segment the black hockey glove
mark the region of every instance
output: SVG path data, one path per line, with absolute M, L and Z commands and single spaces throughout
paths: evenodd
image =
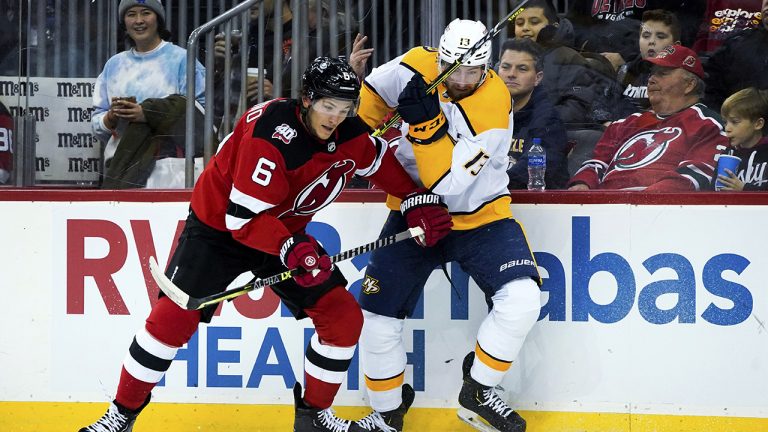
M 439 97 L 436 90 L 428 94 L 426 83 L 419 73 L 415 74 L 399 95 L 397 111 L 409 125 L 409 132 L 408 137 L 411 142 L 418 144 L 429 144 L 441 138 L 447 133 L 448 127 L 447 121 L 440 107 Z

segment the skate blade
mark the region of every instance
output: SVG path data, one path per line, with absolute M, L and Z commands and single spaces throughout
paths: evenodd
M 475 429 L 482 432 L 499 432 L 499 430 L 488 424 L 483 420 L 480 416 L 473 412 L 464 408 L 459 408 L 457 412 L 457 416 L 463 421 L 468 424 Z

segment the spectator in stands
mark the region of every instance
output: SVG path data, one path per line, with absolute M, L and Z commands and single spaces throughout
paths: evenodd
M 531 147 L 533 138 L 540 138 L 547 155 L 547 166 L 545 178 L 546 189 L 563 189 L 568 179 L 566 161 L 567 155 L 566 150 L 567 142 L 566 131 L 554 106 L 547 98 L 544 90 L 540 84 L 544 76 L 542 59 L 543 51 L 537 43 L 527 38 L 506 40 L 501 47 L 501 53 L 497 71 L 506 85 L 514 102 L 513 106 L 514 116 L 513 138 L 510 151 L 510 167 L 507 171 L 510 189 L 526 189 L 528 181 L 527 162 L 528 149 Z
M 0 16 L 0 75 L 14 75 L 19 74 L 19 56 L 21 51 L 19 41 L 19 34 L 18 27 L 21 21 L 21 17 L 18 2 L 10 0 L 0 0 L 0 8 L 3 12 Z
M 283 2 L 279 18 L 282 24 L 281 56 L 277 59 L 273 55 L 276 34 L 274 33 L 275 7 L 274 0 L 266 0 L 263 2 L 264 26 L 263 45 L 265 74 L 263 82 L 263 100 L 273 99 L 273 85 L 275 70 L 282 75 L 286 67 L 291 54 L 290 50 L 292 42 L 291 36 L 293 15 L 288 1 Z M 248 50 L 248 68 L 258 68 L 259 41 L 258 21 L 259 15 L 259 3 L 251 7 L 247 46 Z M 224 59 L 227 55 L 224 34 L 220 33 L 216 37 L 214 48 L 214 55 L 216 60 L 215 73 L 217 84 L 225 84 L 222 76 Z M 236 85 L 239 89 L 239 70 L 240 58 L 239 47 L 240 37 L 236 36 L 232 38 L 232 55 L 234 76 L 238 77 Z M 255 103 L 259 93 L 257 79 L 249 77 L 247 83 L 247 102 L 249 106 Z M 216 91 L 217 95 L 224 92 Z
M 598 56 L 590 61 L 570 47 L 573 40 L 573 30 L 567 18 L 560 20 L 548 0 L 531 0 L 515 19 L 515 37 L 535 39 L 544 49 L 543 61 L 544 65 L 544 75 L 543 82 L 550 100 L 555 106 L 562 120 L 568 129 L 601 128 L 603 123 L 614 119 L 618 116 L 614 111 L 619 100 L 621 91 L 615 78 L 615 72 L 605 59 Z M 599 67 L 593 67 L 592 61 L 604 63 Z
M 329 11 L 326 3 L 321 0 L 309 0 L 307 5 L 308 15 L 307 19 L 308 31 L 306 40 L 296 41 L 292 33 L 294 16 L 290 1 L 283 1 L 279 16 L 282 23 L 281 53 L 278 58 L 273 55 L 277 36 L 274 32 L 275 0 L 264 0 L 263 7 L 265 22 L 263 42 L 265 77 L 264 81 L 263 100 L 268 100 L 274 97 L 289 97 L 292 91 L 291 74 L 292 48 L 293 43 L 299 43 L 302 50 L 308 50 L 307 58 L 312 59 L 319 55 L 330 55 L 332 37 L 336 39 L 340 54 L 344 52 L 344 32 L 329 37 Z M 259 42 L 259 30 L 258 26 L 259 4 L 255 4 L 251 9 L 247 48 L 248 46 L 247 60 L 249 68 L 258 68 Z M 216 72 L 220 77 L 226 52 L 224 34 L 217 35 L 214 50 L 214 55 L 217 61 Z M 257 78 L 252 77 L 247 80 L 247 105 L 255 103 L 259 94 Z M 240 64 L 239 45 L 235 44 L 232 49 L 233 64 Z M 280 93 L 275 94 L 274 83 L 276 73 L 281 75 L 282 81 Z M 344 22 L 344 13 L 337 12 L 336 22 Z M 318 52 L 317 43 L 318 36 L 322 38 L 322 52 Z M 223 83 L 222 79 L 216 82 Z
M 584 162 L 583 167 L 569 180 L 569 190 L 608 189 L 639 190 L 662 192 L 710 190 L 716 156 L 729 146 L 717 114 L 699 102 L 702 96 L 704 71 L 695 52 L 688 48 L 678 45 L 665 48 L 655 57 L 645 59 L 654 64 L 648 83 L 648 94 L 652 110 L 636 113 L 611 124 L 596 145 L 591 159 Z
M 645 10 L 662 9 L 670 11 L 678 16 L 682 29 L 681 38 L 683 45 L 690 46 L 693 42 L 704 12 L 704 3 L 700 0 L 648 0 L 640 1 L 610 0 L 575 0 L 570 3 L 570 8 L 566 16 L 573 23 L 575 31 L 575 46 L 577 50 L 603 53 L 617 69 L 626 62 L 636 59 L 641 55 L 635 42 L 638 36 L 642 14 Z
M 692 47 L 699 55 L 713 52 L 729 37 L 743 30 L 760 27 L 761 21 L 761 0 L 707 0 L 706 5 L 706 10 L 695 41 Z
M 768 56 L 765 55 L 765 51 L 768 46 L 768 0 L 763 0 L 761 8 L 762 20 L 762 26 L 742 31 L 726 40 L 711 56 L 705 66 L 705 70 L 707 74 L 705 103 L 713 109 L 719 110 L 720 106 L 726 97 L 743 88 L 754 87 L 761 89 L 768 89 Z
M 671 12 L 660 9 L 643 11 L 641 29 L 639 37 L 639 46 L 641 57 L 622 65 L 619 69 L 617 78 L 623 90 L 622 98 L 629 103 L 622 106 L 625 112 L 621 113 L 622 118 L 634 112 L 643 111 L 649 109 L 650 105 L 647 94 L 647 85 L 652 63 L 644 60 L 653 57 L 664 48 L 670 45 L 680 44 L 680 25 L 676 16 Z
M 147 123 L 147 116 L 155 113 L 148 113 L 143 105 L 146 99 L 163 98 L 177 94 L 186 95 L 186 50 L 168 42 L 171 33 L 165 28 L 165 10 L 160 0 L 121 0 L 118 7 L 119 18 L 131 48 L 108 59 L 96 82 L 93 98 L 94 110 L 92 121 L 93 133 L 106 144 L 104 155 L 106 172 L 110 174 L 109 167 L 112 160 L 118 153 L 137 153 L 136 142 L 123 142 L 122 138 L 130 124 Z M 142 176 L 145 183 L 141 181 L 131 187 L 166 188 L 184 188 L 184 178 L 183 137 L 180 137 L 181 147 L 177 145 L 161 148 L 138 150 L 154 152 L 154 166 Z M 195 72 L 196 101 L 204 105 L 205 70 L 198 61 Z M 198 161 L 202 169 L 202 158 Z
M 739 91 L 728 97 L 724 102 L 721 109 L 721 113 L 725 123 L 725 132 L 735 150 L 735 155 L 742 159 L 737 172 L 726 171 L 729 176 L 719 176 L 719 180 L 726 186 L 721 190 L 734 191 L 764 191 L 768 189 L 768 90 L 761 90 L 751 87 Z
M 13 168 L 13 119 L 7 107 L 0 100 L 0 185 L 9 183 Z

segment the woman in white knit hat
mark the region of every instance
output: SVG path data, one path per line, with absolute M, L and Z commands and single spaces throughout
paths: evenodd
M 167 41 L 171 35 L 166 26 L 165 8 L 160 0 L 121 0 L 118 8 L 120 24 L 126 34 L 126 40 L 130 48 L 111 57 L 106 63 L 96 82 L 93 98 L 94 111 L 91 119 L 93 132 L 106 146 L 104 151 L 105 173 L 129 123 L 134 122 L 145 123 L 146 119 L 141 103 L 148 98 L 164 98 L 173 94 L 186 95 L 186 50 Z M 159 154 L 154 167 L 145 184 L 132 187 L 184 188 L 184 159 L 175 154 L 169 155 Z M 204 105 L 205 68 L 196 61 L 195 80 L 195 96 L 200 105 Z

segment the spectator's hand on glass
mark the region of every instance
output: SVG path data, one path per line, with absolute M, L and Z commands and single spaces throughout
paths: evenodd
M 568 188 L 568 190 L 575 191 L 586 191 L 591 189 L 587 186 L 588 185 L 582 183 L 578 183 Z
M 726 178 L 726 176 L 718 175 L 718 180 L 725 186 L 720 190 L 735 191 L 743 191 L 744 187 L 744 183 L 730 170 L 726 168 L 725 171 L 728 175 Z
M 363 36 L 362 34 L 358 33 L 355 38 L 349 58 L 349 63 L 357 75 L 361 79 L 365 76 L 366 62 L 371 56 L 374 50 L 373 48 L 364 48 L 365 43 L 367 40 L 367 36 Z
M 247 99 L 251 104 L 257 100 L 259 94 L 258 83 L 258 76 L 247 76 L 247 87 L 246 91 Z M 273 86 L 270 80 L 265 78 L 263 82 L 263 90 L 264 100 L 269 100 L 273 98 Z
M 129 97 L 127 98 L 113 98 L 112 104 L 108 116 L 111 114 L 118 119 L 124 119 L 130 122 L 147 122 L 141 105 L 137 103 L 135 97 Z M 107 126 L 111 126 L 108 123 Z

